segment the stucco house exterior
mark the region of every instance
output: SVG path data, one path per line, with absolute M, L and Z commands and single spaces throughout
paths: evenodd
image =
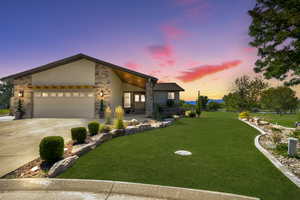
M 154 105 L 157 104 L 165 106 L 168 99 L 172 99 L 176 106 L 179 101 L 180 93 L 183 89 L 175 83 L 159 83 L 157 78 L 121 67 L 83 54 L 78 54 L 33 69 L 1 78 L 1 81 L 12 81 L 14 88 L 14 93 L 11 99 L 11 108 L 14 113 L 19 100 L 22 100 L 25 113 L 24 118 L 41 118 L 39 117 L 49 118 L 53 117 L 58 118 L 99 118 L 100 102 L 104 102 L 105 106 L 110 106 L 113 111 L 115 107 L 121 106 L 125 109 L 126 113 L 143 114 L 151 117 L 153 113 Z

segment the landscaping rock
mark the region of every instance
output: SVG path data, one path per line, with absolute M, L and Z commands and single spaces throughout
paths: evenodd
M 128 126 L 125 130 L 125 134 L 128 135 L 132 134 L 137 133 L 139 129 L 135 126 Z
M 75 149 L 72 153 L 78 156 L 80 156 L 88 152 L 93 149 L 97 146 L 96 143 L 97 142 L 91 142 L 91 143 L 83 145 L 78 148 L 75 148 Z
M 104 142 L 108 141 L 112 139 L 112 134 L 108 133 L 104 133 L 100 139 L 101 143 Z
M 192 153 L 188 151 L 184 150 L 180 150 L 173 152 L 178 155 L 184 156 L 188 156 L 192 155 Z
M 75 156 L 72 156 L 57 162 L 51 167 L 48 173 L 48 176 L 51 177 L 55 177 L 66 170 L 67 169 L 72 166 L 79 157 L 77 155 L 73 155 Z
M 259 121 L 258 125 L 265 126 L 265 125 L 269 125 L 270 123 L 266 121 Z
M 94 143 L 95 142 L 96 145 L 98 145 L 102 143 L 101 137 L 102 139 L 103 135 L 94 135 L 96 136 L 92 136 L 91 139 Z
M 125 135 L 125 130 L 123 129 L 112 129 L 114 130 L 110 131 L 110 135 L 111 133 L 113 138 L 116 137 L 122 136 Z

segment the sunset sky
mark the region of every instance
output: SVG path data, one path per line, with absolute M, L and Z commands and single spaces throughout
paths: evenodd
M 250 39 L 247 33 L 251 19 L 246 12 L 255 5 L 255 0 L 84 0 L 61 1 L 63 0 L 36 1 L 26 0 L 27 1 L 11 0 L 9 1 L 1 2 L 0 11 L 0 77 L 32 68 L 79 53 L 83 53 L 97 58 L 106 61 L 157 77 L 163 82 L 176 82 L 186 90 L 181 97 L 186 100 L 195 100 L 198 91 L 212 99 L 219 99 L 230 90 L 232 82 L 235 78 L 245 74 L 254 76 L 253 68 L 256 57 L 256 50 L 248 45 Z M 279 85 L 279 81 L 270 81 L 274 85 Z M 296 87 L 297 93 L 300 97 L 300 87 Z

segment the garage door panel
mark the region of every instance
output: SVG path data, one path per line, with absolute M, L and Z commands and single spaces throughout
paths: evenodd
M 34 117 L 42 117 L 47 118 L 45 117 L 56 118 L 94 118 L 94 113 L 95 99 L 92 97 L 36 97 L 35 95 L 34 100 Z

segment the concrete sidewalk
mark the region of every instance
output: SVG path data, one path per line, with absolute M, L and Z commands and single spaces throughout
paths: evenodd
M 226 193 L 208 191 L 183 188 L 154 185 L 132 183 L 111 181 L 91 180 L 67 179 L 0 179 L 0 199 L 11 200 L 19 199 L 26 200 L 55 200 L 59 199 L 70 200 L 172 200 L 248 200 L 260 200 L 257 198 L 250 197 Z

